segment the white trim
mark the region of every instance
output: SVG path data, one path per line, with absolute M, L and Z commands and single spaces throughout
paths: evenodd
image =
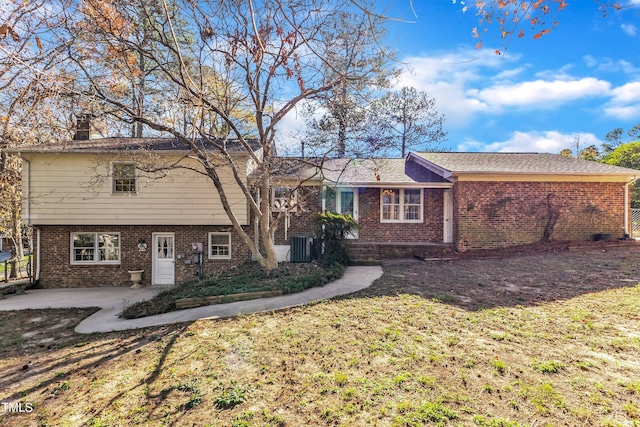
M 122 240 L 120 232 L 70 232 L 70 265 L 120 265 L 122 258 Z M 93 260 L 87 261 L 79 261 L 75 260 L 74 235 L 81 235 L 83 234 L 90 235 L 90 234 L 94 235 Z M 118 260 L 99 260 L 99 235 L 118 235 Z
M 209 232 L 208 235 L 208 251 L 207 249 L 209 259 L 227 259 L 227 260 L 232 258 L 232 232 Z M 228 243 L 229 255 L 213 255 L 211 250 L 212 246 L 212 236 L 224 235 L 228 237 Z
M 112 161 L 110 165 L 111 189 L 111 195 L 131 195 L 138 194 L 138 184 L 139 180 L 138 171 L 135 162 L 125 161 Z M 116 165 L 130 165 L 134 167 L 134 186 L 135 188 L 133 192 L 129 191 L 115 191 L 115 185 L 114 166 Z
M 629 183 L 625 183 L 623 189 L 624 187 L 624 218 L 623 231 L 625 236 L 630 235 L 629 230 L 629 207 L 630 209 L 629 202 Z
M 25 165 L 24 169 L 25 169 L 23 176 L 25 177 L 24 187 L 25 191 L 25 214 L 23 220 L 26 225 L 30 225 L 31 221 L 30 220 L 31 196 L 30 192 L 31 170 L 31 163 L 29 160 L 22 158 Z
M 453 243 L 453 199 L 452 190 L 445 190 L 443 193 L 443 243 Z
M 176 257 L 175 250 L 175 232 L 152 232 L 152 285 L 158 285 L 171 286 L 175 285 L 175 261 Z M 173 258 L 170 262 L 173 266 L 171 283 L 157 283 L 158 252 L 157 249 L 157 237 L 163 237 L 171 237 L 173 245 L 172 250 Z
M 324 212 L 327 210 L 326 205 L 326 190 L 330 189 L 335 192 L 336 199 L 335 202 L 335 207 L 336 213 L 344 214 L 342 207 L 342 201 L 341 194 L 347 192 L 353 193 L 353 212 L 352 216 L 357 223 L 359 216 L 359 194 L 358 187 L 338 186 L 337 187 L 325 186 L 325 191 L 324 196 L 322 200 L 322 211 Z
M 322 212 L 327 212 L 326 201 L 326 194 L 327 190 L 335 191 L 335 211 L 340 214 L 344 214 L 342 207 L 342 194 L 348 192 L 352 193 L 353 197 L 353 211 L 352 216 L 356 223 L 359 221 L 359 194 L 358 187 L 354 187 L 340 186 L 336 187 L 328 186 L 324 186 L 322 193 Z M 345 237 L 349 239 L 358 239 L 358 232 L 355 230 Z
M 431 188 L 435 189 L 442 188 L 452 188 L 455 184 L 452 182 L 391 182 L 393 181 L 385 182 L 355 182 L 349 183 L 343 182 L 337 183 L 333 181 L 325 180 L 322 185 L 334 188 L 408 188 L 414 188 L 427 189 Z
M 407 188 L 389 187 L 385 187 L 380 189 L 380 196 L 379 200 L 380 206 L 380 223 L 420 223 L 424 222 L 424 192 L 423 188 L 419 188 L 420 196 L 419 219 L 415 220 L 408 220 L 404 219 L 405 215 L 404 206 L 405 208 L 404 199 L 404 193 L 405 189 L 414 190 L 417 188 Z M 385 189 L 391 190 L 395 190 L 399 191 L 399 219 L 383 219 L 384 211 L 383 197 L 383 193 Z

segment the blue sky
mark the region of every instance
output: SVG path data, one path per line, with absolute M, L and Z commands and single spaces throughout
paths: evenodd
M 558 28 L 538 40 L 533 40 L 531 31 L 522 39 L 515 37 L 508 42 L 507 49 L 502 55 L 494 55 L 494 49 L 504 49 L 504 40 L 499 39 L 497 26 L 488 27 L 488 34 L 483 37 L 484 47 L 480 50 L 475 48 L 476 41 L 471 34 L 471 29 L 479 24 L 473 8 L 462 14 L 460 0 L 414 1 L 415 17 L 410 9 L 410 0 L 399 0 L 387 14 L 415 22 L 390 23 L 389 28 L 389 41 L 397 50 L 403 72 L 399 85 L 415 86 L 436 99 L 438 110 L 445 115 L 445 129 L 449 132 L 448 140 L 442 147 L 456 151 L 484 151 L 557 152 L 570 146 L 578 136 L 581 146 L 600 145 L 606 133 L 615 128 L 629 129 L 640 121 L 640 7 L 630 7 L 620 11 L 611 10 L 604 19 L 594 0 L 567 1 L 568 5 L 558 16 Z

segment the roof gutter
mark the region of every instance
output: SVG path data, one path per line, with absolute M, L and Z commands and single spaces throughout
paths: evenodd
M 339 188 L 386 188 L 390 187 L 403 188 L 452 188 L 455 184 L 452 182 L 394 182 L 396 181 L 382 182 L 378 181 L 374 182 L 337 182 L 329 180 L 325 180 L 321 183 L 324 185 L 330 185 Z

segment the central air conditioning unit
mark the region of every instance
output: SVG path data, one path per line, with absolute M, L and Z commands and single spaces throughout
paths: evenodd
M 291 236 L 290 257 L 290 262 L 310 262 L 311 258 L 313 241 L 313 236 Z

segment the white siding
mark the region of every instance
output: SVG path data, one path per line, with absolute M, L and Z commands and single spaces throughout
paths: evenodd
M 168 171 L 167 176 L 156 178 L 139 171 L 137 195 L 112 194 L 111 187 L 112 183 L 109 173 L 111 161 L 126 161 L 126 158 L 106 158 L 102 156 L 72 153 L 58 154 L 29 153 L 22 156 L 31 163 L 25 170 L 29 172 L 28 185 L 29 200 L 25 200 L 29 214 L 28 223 L 35 225 L 225 225 L 232 224 L 223 209 L 217 191 L 209 178 L 195 172 L 183 169 Z M 247 201 L 227 168 L 222 175 L 228 199 L 236 216 L 241 224 L 247 224 Z M 196 161 L 186 159 L 184 164 L 197 168 Z M 239 171 L 246 170 L 243 162 L 238 161 Z

